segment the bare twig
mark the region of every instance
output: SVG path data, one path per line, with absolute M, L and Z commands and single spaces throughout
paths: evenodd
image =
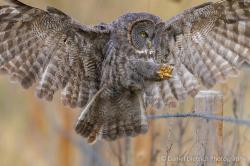
M 133 162 L 132 161 L 133 152 L 132 148 L 133 150 L 132 145 L 132 139 L 130 138 L 125 138 L 125 153 L 124 151 L 125 159 L 125 164 L 123 165 L 128 166 L 132 166 Z
M 157 126 L 155 122 L 151 122 L 151 140 L 152 144 L 150 149 L 151 151 L 151 155 L 149 163 L 150 166 L 152 166 L 156 165 L 156 160 L 157 162 L 158 155 L 160 151 L 157 147 L 157 141 L 156 141 L 159 135 L 159 134 L 155 127 Z
M 121 140 L 117 140 L 115 144 L 111 143 L 109 143 L 109 146 L 114 157 L 117 158 L 117 159 L 119 166 L 123 166 L 122 151 L 122 146 L 121 148 L 122 144 L 121 146 Z
M 168 158 L 170 154 L 171 148 L 172 150 L 173 143 L 169 144 L 171 145 L 166 149 L 166 155 L 165 162 L 165 166 L 169 165 L 168 164 Z

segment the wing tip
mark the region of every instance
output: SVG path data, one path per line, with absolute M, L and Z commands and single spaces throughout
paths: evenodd
M 17 0 L 3 0 L 9 4 L 17 6 L 27 6 L 25 4 Z

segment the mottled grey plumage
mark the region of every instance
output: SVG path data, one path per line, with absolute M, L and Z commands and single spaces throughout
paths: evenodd
M 250 46 L 250 1 L 238 0 L 226 0 L 216 3 L 207 3 L 187 10 L 168 21 L 164 23 L 159 17 L 146 13 L 129 13 L 122 16 L 110 24 L 100 24 L 96 26 L 90 26 L 82 25 L 64 13 L 54 8 L 48 7 L 46 11 L 31 7 L 15 0 L 7 0 L 12 4 L 0 7 L 0 71 L 9 74 L 12 80 L 19 82 L 24 88 L 28 88 L 38 81 L 37 93 L 38 97 L 48 100 L 52 100 L 54 93 L 62 88 L 62 99 L 64 104 L 73 107 L 79 107 L 83 109 L 76 126 L 76 131 L 91 142 L 95 141 L 97 137 L 112 140 L 125 136 L 134 136 L 147 131 L 147 122 L 145 118 L 145 107 L 149 105 L 161 107 L 170 103 L 174 100 L 183 100 L 189 95 L 194 96 L 199 89 L 199 81 L 207 87 L 211 87 L 217 82 L 223 81 L 227 76 L 235 75 L 242 62 L 250 62 L 249 50 Z M 170 65 L 174 66 L 173 78 L 161 76 L 158 72 Z

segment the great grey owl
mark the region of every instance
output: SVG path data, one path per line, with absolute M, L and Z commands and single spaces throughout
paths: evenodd
M 168 104 L 174 99 L 183 100 L 189 95 L 194 96 L 199 89 L 201 83 L 208 88 L 213 86 L 216 82 L 221 82 L 228 76 L 237 74 L 237 70 L 243 62 L 249 63 L 250 59 L 250 0 L 225 0 L 215 3 L 206 3 L 188 10 L 167 21 L 163 21 L 158 17 L 148 13 L 129 13 L 125 14 L 109 24 L 104 23 L 94 26 L 82 25 L 61 11 L 51 7 L 44 11 L 24 4 L 16 0 L 9 0 L 9 5 L 0 7 L 0 69 L 2 73 L 7 73 L 13 81 L 19 82 L 25 88 L 29 88 L 38 80 L 37 93 L 38 97 L 51 101 L 55 92 L 62 89 L 62 101 L 67 106 L 84 108 L 76 125 L 76 132 L 88 139 L 88 142 L 93 142 L 98 138 L 103 138 L 107 140 L 113 140 L 126 136 L 134 136 L 146 132 L 148 127 L 145 115 L 145 108 L 150 105 L 158 108 Z

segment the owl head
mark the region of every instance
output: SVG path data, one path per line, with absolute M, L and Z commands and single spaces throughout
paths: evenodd
M 156 51 L 160 38 L 160 33 L 163 28 L 165 24 L 162 22 L 160 18 L 154 15 L 147 13 L 128 13 L 118 18 L 118 19 L 116 23 L 116 27 L 118 30 L 119 36 L 123 36 L 123 39 L 126 39 L 126 41 L 122 40 L 123 44 L 126 42 L 138 53 L 141 54 L 154 54 Z

